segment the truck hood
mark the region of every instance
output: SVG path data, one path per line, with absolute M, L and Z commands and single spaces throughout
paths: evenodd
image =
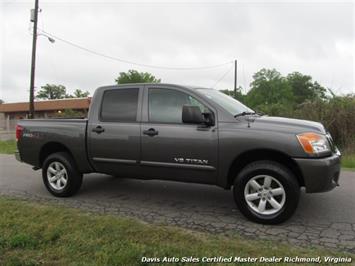
M 305 120 L 295 119 L 280 117 L 271 117 L 264 115 L 266 116 L 254 117 L 246 117 L 246 120 L 250 122 L 250 127 L 255 127 L 272 131 L 282 131 L 290 133 L 296 133 L 296 134 L 308 131 L 317 132 L 325 134 L 326 130 L 322 124 L 317 122 Z

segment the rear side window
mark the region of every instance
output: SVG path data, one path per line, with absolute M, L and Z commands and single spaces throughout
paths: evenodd
M 127 89 L 121 89 L 109 90 L 104 92 L 102 105 L 101 112 L 100 116 L 102 121 L 123 122 L 135 122 L 137 114 L 139 88 L 129 88 Z

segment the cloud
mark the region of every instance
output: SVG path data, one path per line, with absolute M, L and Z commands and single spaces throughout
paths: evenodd
M 275 68 L 284 74 L 295 71 L 310 75 L 324 86 L 331 87 L 338 93 L 346 93 L 355 92 L 354 79 L 354 4 L 350 2 L 346 3 L 250 3 L 246 2 L 230 3 L 176 3 L 62 2 L 41 2 L 41 9 L 39 27 L 55 35 L 93 50 L 116 57 L 147 64 L 176 67 L 211 65 L 238 59 L 238 83 L 244 87 L 248 87 L 254 73 L 261 68 Z M 58 40 L 53 44 L 48 42 L 42 35 L 38 40 L 36 79 L 37 88 L 47 83 L 64 84 L 70 92 L 78 88 L 92 92 L 96 87 L 113 83 L 118 73 L 132 68 L 153 73 L 165 82 L 206 86 L 212 86 L 231 68 L 232 64 L 220 68 L 200 71 L 181 71 L 159 70 L 133 66 L 97 56 L 68 45 Z M 32 7 L 32 2 L 8 2 L 1 3 L 1 56 L 0 97 L 6 101 L 24 101 L 28 99 L 29 76 L 31 53 L 31 36 L 29 30 L 29 11 Z M 217 85 L 218 89 L 233 88 L 233 71 L 230 71 Z

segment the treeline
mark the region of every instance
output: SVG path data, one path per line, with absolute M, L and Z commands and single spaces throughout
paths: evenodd
M 317 121 L 325 125 L 326 129 L 330 131 L 336 143 L 344 150 L 355 151 L 355 94 L 343 96 L 337 96 L 329 89 L 325 88 L 315 81 L 313 81 L 311 76 L 302 74 L 298 72 L 294 72 L 283 77 L 279 72 L 274 69 L 263 69 L 253 75 L 253 80 L 250 85 L 250 90 L 245 94 L 242 93 L 242 88 L 238 89 L 235 97 L 253 109 L 268 115 L 289 117 Z M 234 97 L 234 92 L 230 90 L 224 90 L 225 93 Z
M 56 99 L 73 98 L 83 98 L 88 97 L 90 93 L 87 91 L 83 91 L 79 89 L 77 89 L 71 94 L 67 93 L 67 91 L 66 87 L 62 85 L 51 84 L 47 84 L 43 86 L 41 86 L 41 89 L 37 92 L 36 97 L 37 99 L 48 100 Z

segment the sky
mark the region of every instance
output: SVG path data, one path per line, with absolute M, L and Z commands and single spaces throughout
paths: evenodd
M 237 1 L 173 1 L 158 2 L 140 1 L 48 1 L 40 0 L 39 29 L 57 37 L 55 43 L 50 43 L 45 35 L 39 35 L 37 42 L 37 54 L 35 87 L 36 91 L 46 84 L 63 84 L 70 93 L 76 89 L 87 90 L 92 94 L 97 87 L 114 84 L 114 80 L 120 73 L 133 69 L 151 73 L 166 83 L 194 85 L 219 89 L 234 89 L 234 60 L 238 60 L 238 86 L 242 86 L 246 92 L 252 79 L 253 74 L 262 68 L 275 68 L 284 75 L 296 71 L 310 75 L 323 86 L 331 88 L 337 94 L 355 93 L 355 68 L 354 64 L 355 50 L 355 3 L 350 1 L 344 2 L 331 2 L 309 1 L 305 2 Z M 28 101 L 29 93 L 32 38 L 31 32 L 30 11 L 35 1 L 0 0 L 0 98 L 6 102 Z M 121 62 L 115 59 L 121 59 L 144 65 L 175 68 L 189 68 L 221 65 L 216 68 L 179 70 L 153 68 Z M 68 42 L 97 53 L 91 53 L 68 44 Z M 96 54 L 107 55 L 107 58 Z

